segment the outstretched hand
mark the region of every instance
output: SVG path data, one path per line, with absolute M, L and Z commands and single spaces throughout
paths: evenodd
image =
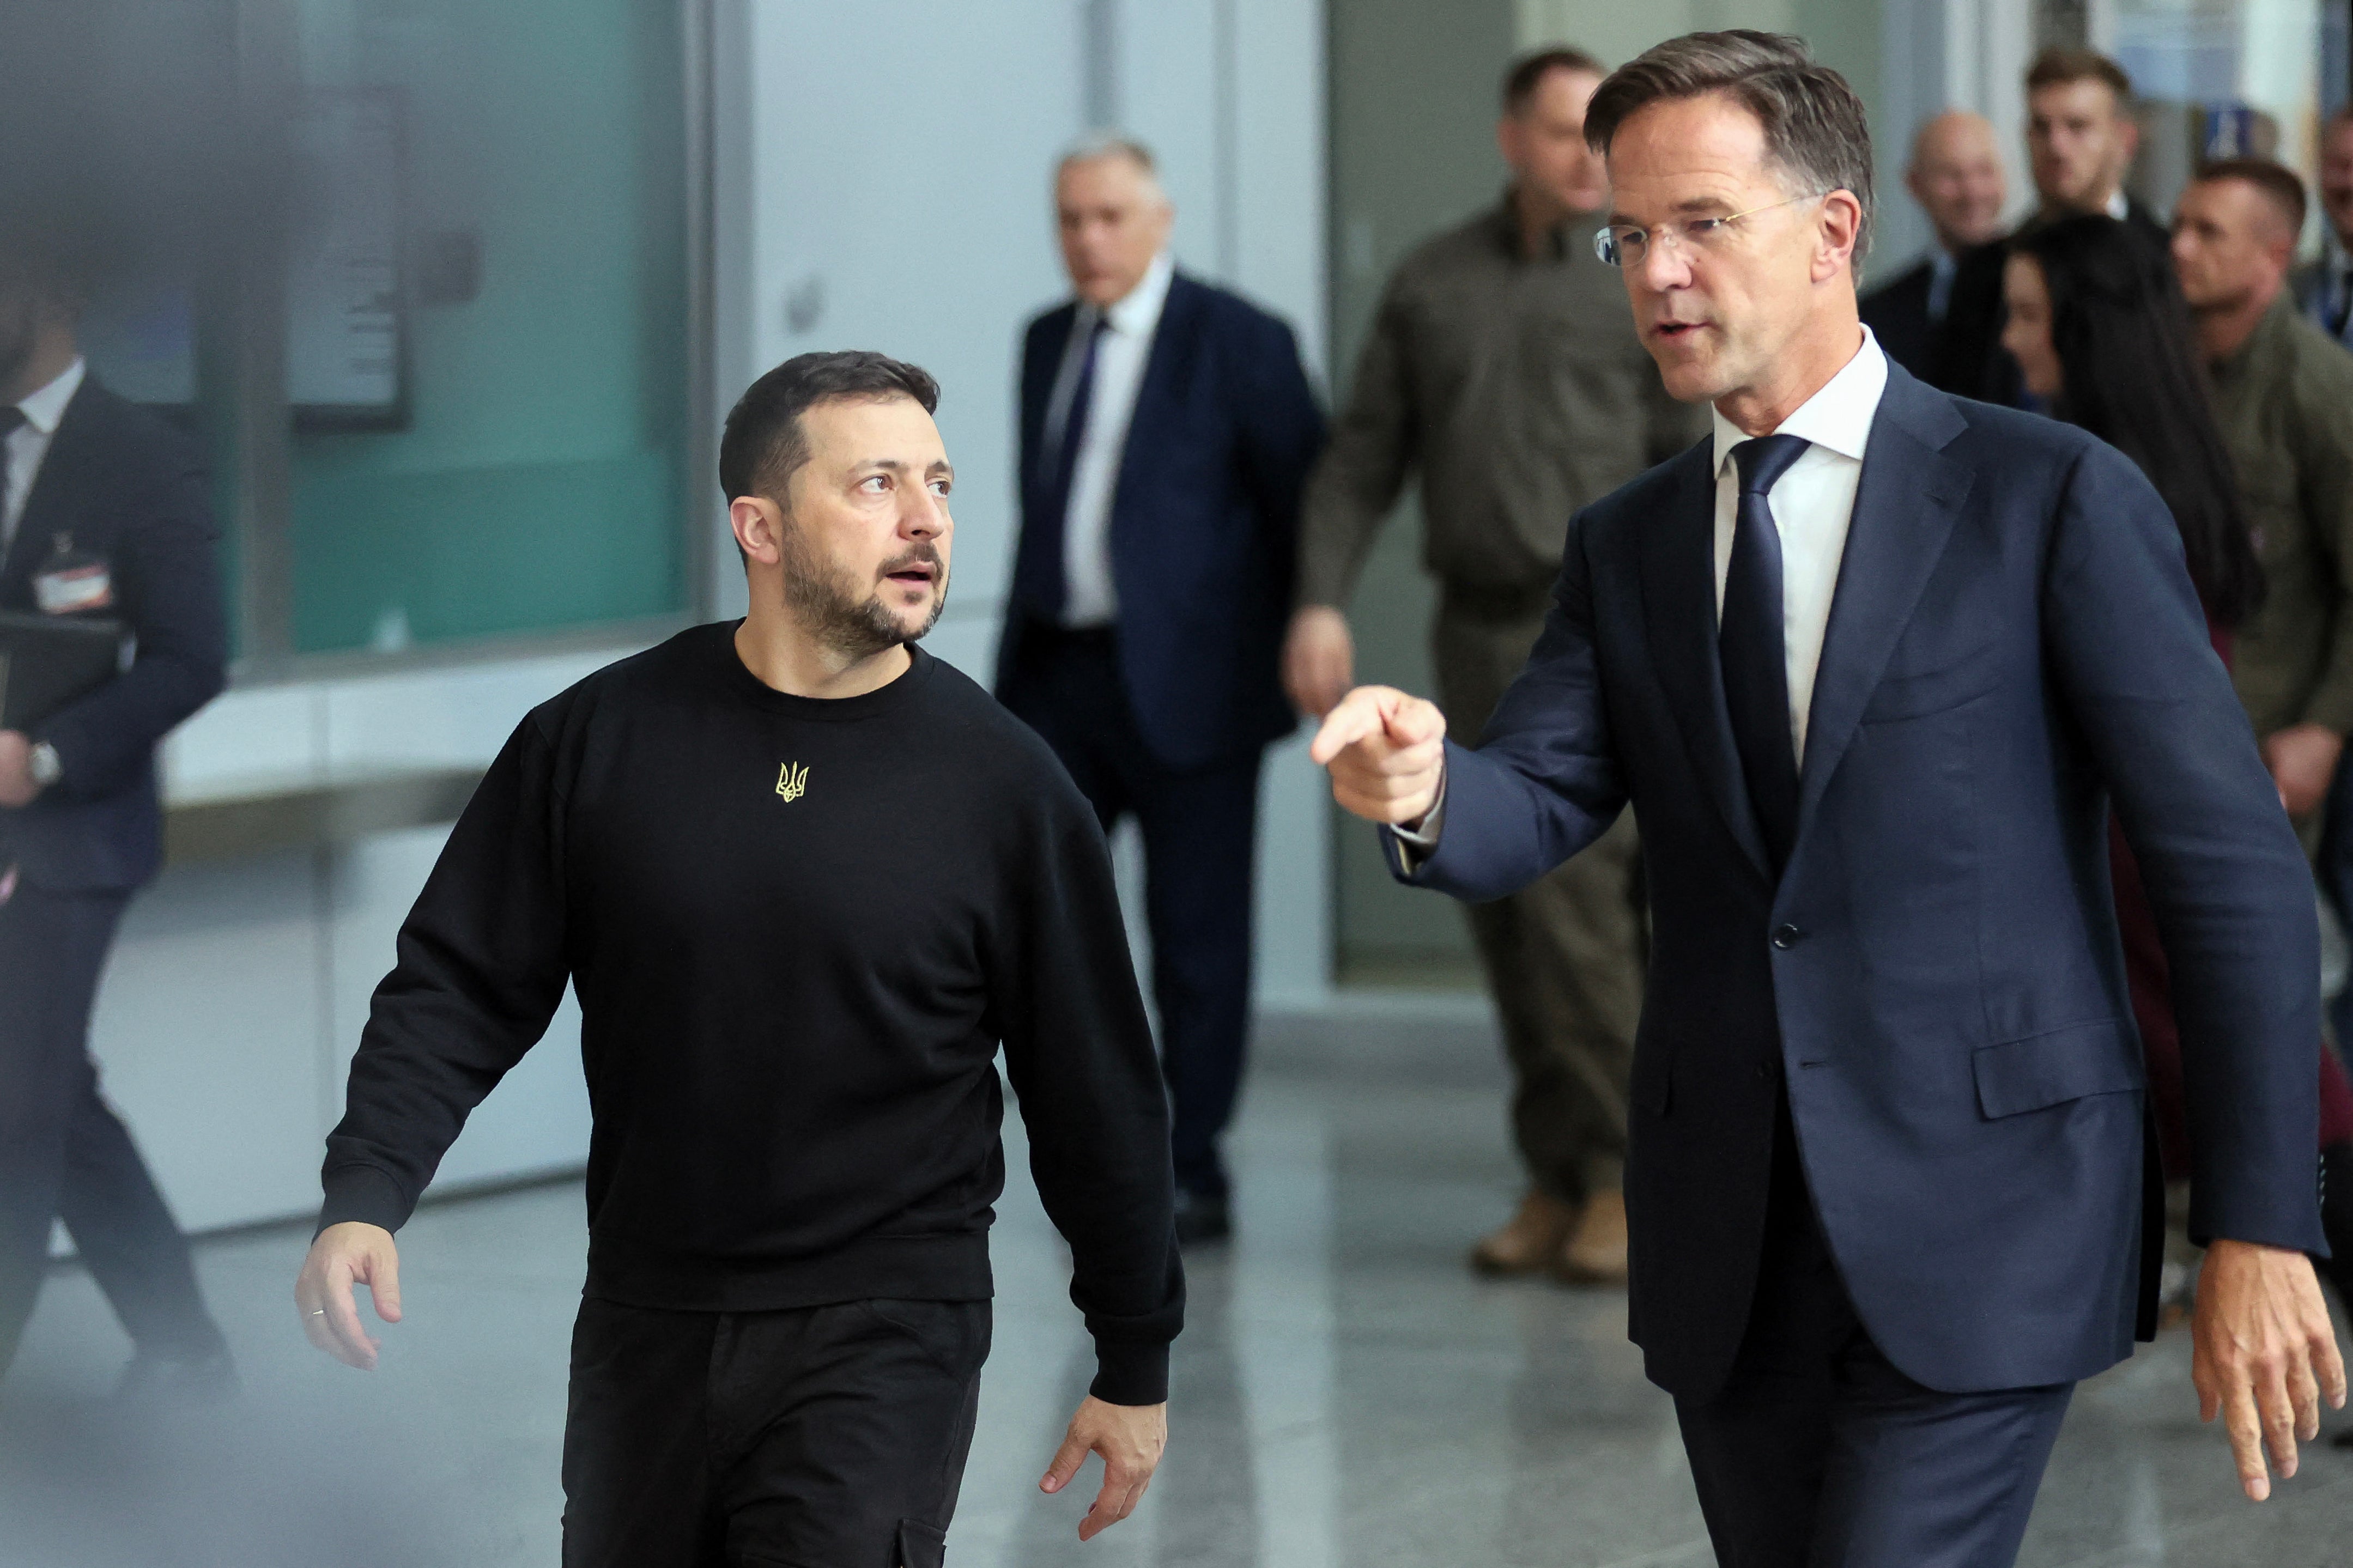
M 1088 1541 L 1132 1513 L 1146 1491 L 1166 1444 L 1166 1405 L 1138 1406 L 1114 1405 L 1089 1395 L 1074 1415 L 1063 1441 L 1039 1486 L 1048 1494 L 1059 1494 L 1077 1477 L 1090 1452 L 1102 1455 L 1105 1467 L 1103 1487 L 1078 1527 L 1081 1540 Z
M 353 1289 L 355 1282 L 368 1284 L 377 1317 L 387 1324 L 401 1321 L 397 1250 L 392 1234 L 380 1226 L 354 1221 L 328 1226 L 314 1240 L 296 1282 L 295 1298 L 304 1331 L 313 1345 L 353 1368 L 374 1370 L 381 1342 L 362 1327 Z
M 2319 1400 L 2341 1409 L 2347 1403 L 2347 1373 L 2310 1259 L 2294 1250 L 2219 1239 L 2209 1248 L 2200 1269 L 2194 1312 L 2193 1376 L 2203 1422 L 2221 1414 L 2247 1497 L 2260 1503 L 2271 1494 L 2264 1447 L 2284 1479 L 2295 1476 L 2298 1467 L 2296 1442 L 2317 1437 Z
M 1311 747 L 1311 758 L 1330 772 L 1335 799 L 1350 813 L 1377 823 L 1406 826 L 1419 823 L 1435 805 L 1442 774 L 1446 720 L 1434 704 L 1388 687 L 1366 686 L 1351 690 L 1326 717 Z

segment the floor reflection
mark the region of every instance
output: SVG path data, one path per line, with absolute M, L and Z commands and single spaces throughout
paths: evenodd
M 999 1299 L 981 1424 L 950 1548 L 956 1568 L 1701 1568 L 1710 1561 L 1667 1400 L 1642 1379 L 1620 1295 L 1470 1277 L 1461 1249 L 1515 1197 L 1492 1031 L 1469 1006 L 1356 1006 L 1342 1014 L 1269 1020 L 1233 1152 L 1240 1182 L 1237 1241 L 1193 1263 L 1191 1323 L 1173 1363 L 1174 1445 L 1137 1517 L 1084 1548 L 1074 1531 L 1099 1475 L 1055 1499 L 1036 1485 L 1092 1373 L 1091 1352 L 1067 1296 L 1068 1258 L 1025 1184 L 1007 1194 L 995 1245 Z M 248 1397 L 222 1415 L 126 1424 L 96 1403 L 121 1362 L 121 1338 L 86 1279 L 67 1272 L 46 1296 L 17 1373 L 0 1395 L 0 1568 L 257 1568 L 324 1561 L 480 1568 L 555 1561 L 565 1351 L 584 1248 L 576 1185 L 428 1208 L 404 1237 L 410 1321 L 393 1332 L 384 1372 L 366 1378 L 330 1364 L 304 1346 L 286 1299 L 301 1229 L 206 1242 L 201 1266 L 248 1373 Z M 2185 1341 L 2176 1336 L 2085 1387 L 2074 1405 L 2022 1557 L 2023 1567 L 2316 1568 L 2353 1562 L 2353 1454 L 2324 1448 L 2262 1510 L 2241 1503 L 2220 1435 L 2196 1424 Z

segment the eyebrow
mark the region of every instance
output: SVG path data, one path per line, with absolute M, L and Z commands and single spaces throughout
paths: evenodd
M 1718 196 L 1702 196 L 1686 199 L 1673 205 L 1672 212 L 1679 216 L 1705 216 L 1710 213 L 1734 210 L 1731 203 Z M 1636 218 L 1613 210 L 1605 222 L 1605 226 L 1644 227 Z
M 885 472 L 896 475 L 911 471 L 913 466 L 905 460 L 892 458 L 871 458 L 855 465 L 853 471 L 860 473 Z M 943 475 L 953 478 L 954 472 L 952 464 L 944 458 L 934 460 L 923 470 L 929 475 Z

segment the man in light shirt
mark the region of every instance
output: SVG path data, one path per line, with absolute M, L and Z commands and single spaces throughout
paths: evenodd
M 2121 1361 L 2154 1321 L 2143 1080 L 2105 873 L 2111 809 L 2137 852 L 2168 952 L 2193 1096 L 2194 1234 L 2211 1245 L 2198 1295 L 2193 1375 L 2205 1415 L 2224 1414 L 2246 1494 L 2269 1496 L 2264 1448 L 2287 1475 L 2346 1376 L 2306 1251 L 2322 1245 L 2315 1167 L 2317 933 L 2298 847 L 2207 634 L 2170 514 L 2132 461 L 2073 427 L 1940 394 L 1891 363 L 1859 322 L 1853 277 L 1871 237 L 1873 161 L 1862 101 L 1796 39 L 1741 31 L 1671 39 L 1614 74 L 1593 97 L 1587 133 L 1609 160 L 1612 207 L 1596 245 L 1620 265 L 1637 326 L 1676 395 L 1714 405 L 1715 438 L 1577 514 L 1545 635 L 1473 752 L 1448 742 L 1438 709 L 1394 689 L 1359 688 L 1333 710 L 1314 745 L 1342 805 L 1378 824 L 1400 877 L 1472 900 L 1504 895 L 1584 847 L 1630 802 L 1642 822 L 1654 927 L 1651 982 L 1632 1075 L 1630 1331 L 1675 1405 L 1709 1532 L 1725 1563 L 2004 1568 L 2013 1561 L 2074 1383 Z
M 1264 748 L 1296 724 L 1278 676 L 1278 657 L 1292 599 L 1301 492 L 1324 432 L 1291 329 L 1272 315 L 1176 268 L 1168 248 L 1175 216 L 1148 151 L 1131 140 L 1104 136 L 1076 148 L 1057 169 L 1055 206 L 1061 252 L 1076 297 L 1029 323 L 1020 364 L 1020 534 L 997 676 L 997 695 L 1051 744 L 1108 830 L 1132 814 L 1142 831 L 1161 1050 L 1172 1100 L 1178 1236 L 1188 1244 L 1217 1240 L 1230 1230 L 1229 1184 L 1219 1144 L 1240 1089 L 1249 1013 L 1253 863 L 1259 774 Z

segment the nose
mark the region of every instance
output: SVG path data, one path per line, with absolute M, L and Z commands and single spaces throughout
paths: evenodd
M 932 539 L 945 533 L 952 526 L 944 499 L 933 492 L 927 485 L 913 490 L 914 500 L 902 511 L 901 532 L 911 539 L 918 541 Z
M 1688 283 L 1690 277 L 1689 260 L 1669 229 L 1651 236 L 1637 264 L 1630 270 L 1642 289 L 1654 292 L 1663 292 Z

